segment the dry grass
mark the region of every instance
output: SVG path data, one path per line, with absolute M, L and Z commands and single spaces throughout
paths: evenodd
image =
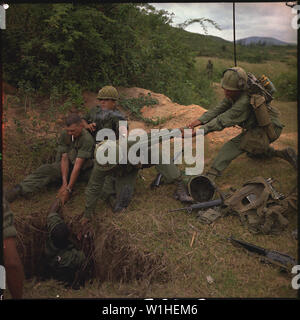
M 170 209 L 182 207 L 180 203 L 172 198 L 175 185 L 164 185 L 155 190 L 150 190 L 149 186 L 156 173 L 154 167 L 141 172 L 143 179 L 138 179 L 134 198 L 125 213 L 118 215 L 113 214 L 106 203 L 99 202 L 94 223 L 98 231 L 95 244 L 97 267 L 96 278 L 79 291 L 65 288 L 53 280 L 40 282 L 36 277 L 32 277 L 35 271 L 35 260 L 24 260 L 29 279 L 25 281 L 24 298 L 102 298 L 191 297 L 296 298 L 298 293 L 290 287 L 292 275 L 288 273 L 281 273 L 277 267 L 261 263 L 258 258 L 232 245 L 227 239 L 230 235 L 269 249 L 276 250 L 297 257 L 297 243 L 290 234 L 297 228 L 297 213 L 292 211 L 288 213 L 289 226 L 281 235 L 255 235 L 249 232 L 236 216 L 228 216 L 221 218 L 210 225 L 201 224 L 195 213 L 179 212 L 168 213 Z M 297 174 L 285 161 L 276 159 L 266 160 L 255 160 L 243 155 L 231 163 L 217 182 L 223 192 L 230 187 L 239 187 L 249 178 L 260 175 L 280 180 L 280 191 L 287 194 L 297 182 Z M 31 228 L 43 230 L 47 211 L 56 194 L 57 187 L 51 186 L 44 192 L 27 199 L 19 199 L 10 206 L 16 215 L 20 246 L 23 257 L 32 255 L 31 247 L 42 243 L 43 237 L 36 236 L 44 233 Z M 6 133 L 6 157 L 4 154 L 4 185 L 7 186 L 21 180 L 35 165 L 30 159 L 27 146 L 19 144 L 22 138 L 10 128 Z M 281 147 L 287 145 L 297 148 L 297 130 L 296 103 L 275 102 L 282 112 L 286 126 L 282 136 L 275 145 Z M 64 213 L 68 220 L 83 212 L 84 207 L 84 183 L 78 183 L 74 197 L 67 203 Z M 205 147 L 206 166 L 211 160 L 225 141 L 218 141 Z M 214 280 L 211 284 L 207 279 L 208 275 Z

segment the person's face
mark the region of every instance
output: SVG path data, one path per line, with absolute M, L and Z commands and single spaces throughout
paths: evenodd
M 100 101 L 100 105 L 102 109 L 107 110 L 114 110 L 116 105 L 116 101 L 111 99 L 101 99 Z
M 224 93 L 225 97 L 230 99 L 235 100 L 241 95 L 242 91 L 236 91 L 223 89 L 224 91 Z
M 72 136 L 72 134 L 75 138 L 79 137 L 82 131 L 83 127 L 81 123 L 75 124 L 77 123 L 75 123 L 71 125 L 66 128 L 68 134 Z

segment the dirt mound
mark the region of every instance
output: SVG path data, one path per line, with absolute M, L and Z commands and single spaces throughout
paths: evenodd
M 196 104 L 187 105 L 187 106 L 172 102 L 170 98 L 162 94 L 153 92 L 145 89 L 136 87 L 131 88 L 117 87 L 119 94 L 124 96 L 127 98 L 138 98 L 143 96 L 145 97 L 150 94 L 152 98 L 156 99 L 159 103 L 152 106 L 144 106 L 141 110 L 143 117 L 155 120 L 159 117 L 162 118 L 171 118 L 167 121 L 163 124 L 163 128 L 176 128 L 183 127 L 201 116 L 201 115 L 208 110 Z M 225 128 L 222 132 L 213 132 L 206 137 L 213 142 L 223 142 L 232 138 L 241 132 L 241 129 L 237 127 Z M 143 122 L 129 120 L 129 129 L 139 128 L 148 129 Z

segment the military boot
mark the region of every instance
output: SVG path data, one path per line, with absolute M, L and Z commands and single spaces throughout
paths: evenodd
M 182 181 L 180 182 L 179 183 L 177 189 L 174 194 L 174 198 L 182 202 L 194 202 L 194 199 L 189 195 L 186 187 Z
M 22 187 L 18 184 L 17 184 L 10 189 L 5 192 L 5 197 L 8 202 L 11 203 L 17 199 L 22 193 Z
M 125 210 L 128 206 L 131 200 L 133 195 L 133 191 L 131 187 L 126 185 L 122 189 L 117 195 L 118 196 L 110 196 L 109 199 L 110 204 L 114 213 L 119 212 L 124 212 Z
M 214 182 L 216 178 L 216 177 L 221 176 L 220 170 L 219 172 L 217 169 L 211 167 L 208 171 L 204 172 L 203 175 L 210 179 L 210 180 Z
M 275 156 L 283 159 L 287 161 L 292 165 L 295 170 L 297 170 L 298 164 L 298 158 L 296 153 L 294 149 L 290 147 L 288 147 L 282 150 L 275 150 Z

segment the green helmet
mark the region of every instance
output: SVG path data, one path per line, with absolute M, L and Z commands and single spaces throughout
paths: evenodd
M 102 99 L 110 99 L 115 101 L 118 100 L 119 96 L 118 91 L 112 86 L 106 86 L 99 90 L 97 97 L 97 99 L 101 100 Z
M 183 178 L 183 181 L 187 187 L 189 193 L 195 201 L 200 202 L 206 202 L 212 200 L 215 194 L 216 187 L 212 180 L 207 177 L 204 175 L 199 175 L 197 176 L 191 176 L 193 177 L 188 176 Z
M 232 91 L 236 91 L 245 90 L 247 87 L 247 81 L 248 77 L 247 74 L 244 69 L 243 69 L 239 67 L 235 67 L 227 69 L 223 72 L 223 77 L 221 81 L 221 85 L 223 89 L 229 90 Z

